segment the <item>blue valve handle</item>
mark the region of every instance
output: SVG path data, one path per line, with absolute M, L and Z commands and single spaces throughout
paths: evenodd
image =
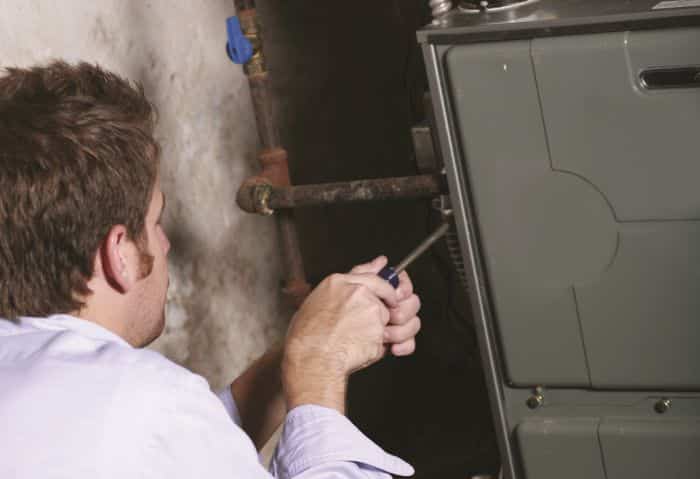
M 226 19 L 227 31 L 227 39 L 226 50 L 227 54 L 232 61 L 237 64 L 245 64 L 252 58 L 254 51 L 252 44 L 244 35 L 242 31 L 239 19 L 235 15 Z
M 382 278 L 389 282 L 395 289 L 399 287 L 399 279 L 398 275 L 396 271 L 392 266 L 386 266 L 377 274 Z

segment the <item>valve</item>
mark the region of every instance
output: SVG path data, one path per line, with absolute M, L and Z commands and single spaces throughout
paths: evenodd
M 237 64 L 245 64 L 251 59 L 254 53 L 254 50 L 252 45 L 248 38 L 246 38 L 242 31 L 239 19 L 235 15 L 226 19 L 227 31 L 227 36 L 228 40 L 226 46 L 226 52 L 231 61 Z

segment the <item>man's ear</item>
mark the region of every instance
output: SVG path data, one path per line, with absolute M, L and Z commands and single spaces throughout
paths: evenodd
M 118 290 L 122 293 L 128 292 L 133 286 L 137 278 L 138 266 L 134 264 L 135 260 L 135 244 L 130 240 L 125 225 L 115 225 L 110 230 L 102 244 L 99 252 L 105 279 L 112 287 Z

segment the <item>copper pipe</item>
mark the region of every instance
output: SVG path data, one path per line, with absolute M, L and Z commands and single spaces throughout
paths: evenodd
M 262 34 L 256 12 L 254 0 L 234 0 L 243 33 L 253 46 L 253 56 L 244 66 L 244 71 L 248 77 L 259 136 L 262 148 L 259 157 L 262 168 L 260 174 L 245 181 L 241 189 L 251 184 L 268 184 L 280 187 L 288 187 L 290 183 L 287 158 L 287 152 L 281 147 L 278 127 L 275 116 L 274 103 L 268 74 L 263 53 Z M 286 276 L 283 292 L 290 297 L 295 306 L 299 306 L 311 290 L 306 279 L 292 210 L 286 210 L 276 215 L 280 237 L 282 258 Z
M 255 9 L 256 5 L 254 0 L 234 0 L 234 5 L 236 9 L 236 11 L 240 13 L 241 11 L 246 10 Z
M 391 200 L 434 197 L 446 192 L 444 177 L 437 175 L 420 175 L 416 176 L 362 180 L 345 182 L 292 186 L 280 186 L 271 182 L 259 181 L 248 181 L 240 188 L 237 199 L 238 204 L 244 211 L 262 214 L 271 214 L 275 210 L 316 205 L 385 200 Z
M 273 106 L 274 105 L 268 71 L 248 75 L 251 96 L 254 110 L 256 113 L 256 122 L 261 144 L 264 149 L 270 149 L 279 148 L 281 144 L 275 113 Z

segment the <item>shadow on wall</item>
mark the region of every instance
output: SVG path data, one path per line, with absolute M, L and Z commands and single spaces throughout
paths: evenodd
M 164 225 L 172 244 L 169 261 L 171 272 L 167 325 L 164 335 L 153 346 L 185 366 L 207 377 L 215 387 L 226 385 L 253 359 L 283 335 L 290 312 L 284 305 L 278 292 L 279 264 L 274 225 L 266 219 L 242 214 L 234 203 L 238 185 L 256 169 L 257 136 L 247 82 L 239 67 L 231 64 L 224 53 L 226 17 L 234 14 L 233 2 L 221 0 L 198 6 L 173 5 L 166 2 L 126 2 L 123 12 L 130 38 L 126 43 L 127 70 L 131 77 L 140 81 L 160 112 L 157 136 L 163 147 L 161 178 L 168 205 Z M 105 43 L 113 42 L 116 36 L 107 29 L 99 16 L 92 31 Z

